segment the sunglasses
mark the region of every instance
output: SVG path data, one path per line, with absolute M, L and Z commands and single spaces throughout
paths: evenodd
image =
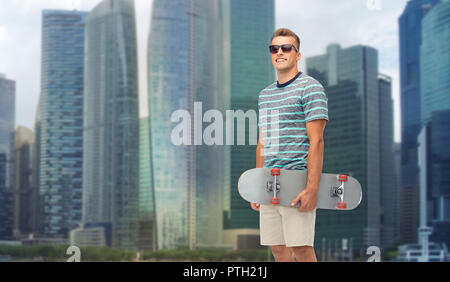
M 295 52 L 299 52 L 297 48 L 292 44 L 285 44 L 281 45 L 271 45 L 270 44 L 269 49 L 272 54 L 277 54 L 280 48 L 281 48 L 284 53 L 288 53 L 291 52 L 292 48 L 293 48 L 297 51 Z

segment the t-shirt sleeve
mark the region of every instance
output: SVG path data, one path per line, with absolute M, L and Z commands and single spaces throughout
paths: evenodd
M 305 116 L 305 122 L 309 122 L 315 120 L 323 119 L 329 121 L 328 110 L 328 99 L 324 88 L 318 81 L 314 80 L 303 88 L 304 90 L 301 98 L 301 102 L 302 106 Z

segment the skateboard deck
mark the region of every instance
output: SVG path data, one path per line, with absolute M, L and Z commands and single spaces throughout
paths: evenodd
M 292 202 L 305 187 L 307 180 L 307 171 L 287 170 L 264 168 L 256 168 L 244 172 L 240 177 L 238 184 L 238 189 L 239 193 L 243 199 L 251 203 L 279 205 L 290 207 Z M 320 180 L 317 201 L 317 209 L 342 210 L 352 210 L 359 206 L 362 199 L 362 191 L 360 183 L 354 178 L 350 176 L 344 175 L 323 173 Z M 294 208 L 298 208 L 301 203 L 298 203 Z M 276 189 L 273 184 L 276 180 Z

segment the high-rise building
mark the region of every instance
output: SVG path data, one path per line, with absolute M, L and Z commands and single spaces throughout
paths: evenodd
M 420 49 L 420 55 L 421 107 L 421 120 L 423 128 L 418 138 L 419 147 L 419 158 L 418 163 L 420 174 L 420 227 L 432 227 L 432 233 L 430 239 L 435 242 L 450 244 L 450 152 L 447 145 L 450 132 L 450 49 L 448 42 L 450 42 L 450 0 L 443 0 L 430 9 L 422 20 L 422 43 Z
M 395 142 L 394 145 L 393 149 L 394 165 L 394 173 L 395 181 L 397 188 L 396 194 L 394 196 L 396 199 L 395 208 L 394 215 L 395 213 L 394 239 L 393 239 L 396 244 L 400 242 L 400 234 L 399 230 L 400 226 L 400 211 L 401 193 L 402 189 L 401 188 L 401 142 Z
M 225 182 L 226 176 L 224 146 L 208 145 L 203 141 L 203 132 L 208 124 L 203 123 L 203 113 L 210 110 L 223 111 L 227 97 L 219 74 L 223 73 L 223 40 L 220 17 L 223 11 L 218 0 L 169 0 L 153 2 L 153 10 L 148 46 L 148 80 L 150 131 L 156 208 L 158 247 L 165 248 L 207 246 L 214 246 L 222 243 L 224 190 L 230 184 Z M 185 143 L 171 142 L 180 137 L 185 139 Z M 182 121 L 186 126 L 182 132 L 178 131 Z M 208 121 L 215 120 L 216 116 Z
M 149 117 L 140 118 L 140 136 L 139 151 L 140 149 L 139 158 L 139 218 L 139 250 L 155 250 L 157 246 L 155 197 L 152 170 L 153 171 L 151 159 L 151 153 L 149 129 Z
M 16 88 L 16 81 L 7 78 L 5 74 L 0 74 L 0 97 L 1 101 L 0 110 L 0 152 L 6 153 L 7 160 L 5 186 L 6 184 L 7 189 L 12 191 L 14 184 L 14 158 L 15 114 Z
M 378 79 L 378 53 L 376 49 L 366 46 L 359 45 L 346 48 L 341 48 L 338 44 L 328 45 L 327 54 L 307 58 L 307 68 L 308 74 L 320 81 L 327 91 L 330 120 L 325 128 L 324 172 L 349 174 L 358 179 L 362 186 L 363 192 L 363 200 L 357 209 L 343 213 L 321 210 L 317 211 L 316 228 L 316 244 L 319 248 L 324 244 L 333 246 L 342 240 L 346 240 L 357 250 L 371 245 L 380 246 L 380 187 L 381 183 L 380 170 L 380 91 Z
M 6 152 L 0 152 L 0 239 L 13 239 L 13 208 L 14 210 L 13 201 L 13 191 L 8 190 L 6 185 L 7 171 L 7 160 L 8 158 Z
M 381 213 L 380 226 L 381 228 L 380 247 L 385 248 L 390 248 L 395 247 L 396 243 L 397 210 L 398 200 L 398 183 L 396 177 L 394 151 L 394 128 L 392 90 L 392 79 L 384 74 L 379 74 L 378 82 L 379 94 L 380 132 L 380 190 L 380 198 Z
M 32 197 L 34 196 L 32 182 L 32 150 L 34 139 L 34 135 L 31 129 L 21 126 L 16 128 L 15 153 L 15 178 L 14 201 L 14 237 L 19 239 L 33 233 L 34 223 L 34 218 L 35 214 L 34 211 L 36 200 Z
M 0 73 L 0 159 L 0 238 L 7 239 L 12 238 L 13 232 L 13 203 L 14 169 L 15 116 L 16 86 L 16 82 L 6 78 L 6 75 Z
M 139 190 L 139 126 L 137 49 L 135 19 L 135 9 L 133 0 L 104 0 L 93 9 L 86 18 L 86 38 L 84 86 L 83 183 L 83 226 L 87 226 L 110 223 L 112 227 L 112 246 L 124 249 L 136 250 L 138 246 L 138 232 L 139 210 L 138 204 Z
M 271 56 L 268 49 L 275 27 L 275 9 L 273 0 L 248 0 L 244 1 L 238 0 L 232 0 L 225 3 L 227 12 L 225 16 L 224 27 L 228 41 L 225 49 L 228 53 L 229 65 L 227 76 L 229 80 L 230 109 L 235 111 L 242 110 L 245 114 L 248 110 L 258 112 L 258 93 L 268 85 L 275 81 L 275 73 L 271 61 Z M 230 169 L 231 185 L 226 194 L 230 196 L 226 198 L 224 225 L 224 229 L 259 229 L 259 214 L 251 209 L 249 203 L 243 200 L 239 195 L 237 188 L 239 177 L 244 171 L 256 167 L 256 145 L 251 143 L 249 131 L 251 126 L 256 126 L 249 120 L 237 120 L 233 121 L 234 127 L 234 145 L 230 147 Z M 238 143 L 239 135 L 245 137 L 245 145 Z
M 402 156 L 401 160 L 402 164 L 401 198 L 400 215 L 400 237 L 402 243 L 407 243 L 416 242 L 417 238 L 418 216 L 418 179 L 417 154 L 417 137 L 421 128 L 421 103 L 420 92 L 421 88 L 420 47 L 422 43 L 422 27 L 421 22 L 424 15 L 440 0 L 410 0 L 399 18 L 400 71 L 401 111 L 402 126 L 401 124 Z
M 448 44 L 450 41 L 450 1 L 446 0 L 436 5 L 426 14 L 422 20 L 422 43 L 420 49 L 420 56 L 421 106 L 421 119 L 422 125 L 427 124 L 431 119 L 433 111 L 450 109 L 450 45 Z
M 39 99 L 37 106 L 33 131 L 34 131 L 34 141 L 32 147 L 32 152 L 31 156 L 32 160 L 32 170 L 31 177 L 32 185 L 33 193 L 32 191 L 33 205 L 33 234 L 39 235 L 41 229 L 43 216 L 43 206 L 42 198 L 39 191 L 40 167 L 40 156 L 41 158 L 40 149 L 41 140 L 40 109 L 40 101 Z
M 42 212 L 40 222 L 42 236 L 67 238 L 70 230 L 81 222 L 82 180 L 83 89 L 84 53 L 84 26 L 86 13 L 78 11 L 50 10 L 43 10 L 42 15 L 42 39 L 40 117 L 40 159 L 39 194 Z
M 420 227 L 431 227 L 432 231 L 430 239 L 434 242 L 450 244 L 450 173 L 450 149 L 448 145 L 448 141 L 450 137 L 450 109 L 447 110 L 433 111 L 428 123 L 423 128 L 418 138 L 419 148 L 420 193 Z

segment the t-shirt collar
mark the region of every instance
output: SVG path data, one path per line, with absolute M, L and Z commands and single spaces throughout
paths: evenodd
M 277 80 L 277 86 L 278 88 L 282 88 L 287 86 L 297 79 L 302 73 L 303 72 L 298 72 L 298 73 L 295 77 L 288 81 L 282 84 L 280 84 Z

